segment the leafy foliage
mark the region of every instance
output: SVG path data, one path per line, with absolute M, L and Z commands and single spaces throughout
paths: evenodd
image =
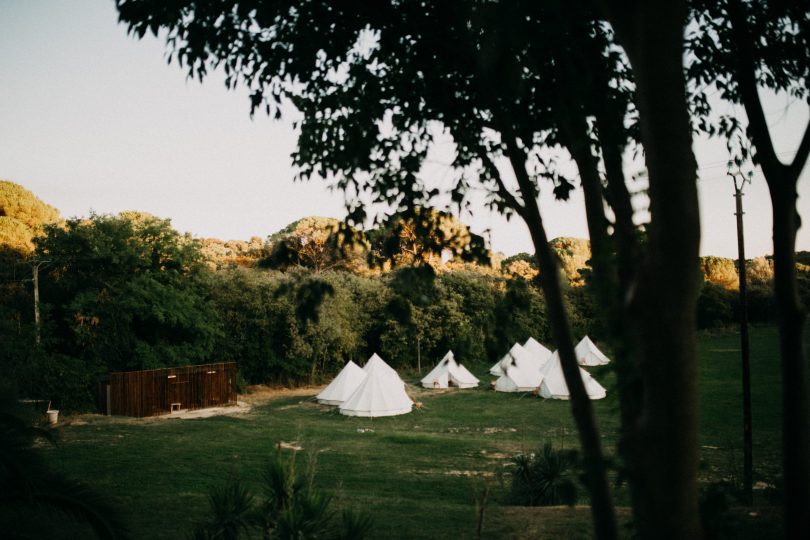
M 56 222 L 60 219 L 58 210 L 42 201 L 31 192 L 20 185 L 10 181 L 0 180 L 0 217 L 9 218 L 26 227 L 32 234 L 39 231 L 44 225 Z
M 541 451 L 536 454 L 521 454 L 512 458 L 510 504 L 529 506 L 574 505 L 578 498 L 578 490 L 575 476 L 578 465 L 578 457 L 574 451 L 556 451 L 550 443 L 546 443 Z
M 230 480 L 223 486 L 212 489 L 208 496 L 210 512 L 209 517 L 203 522 L 198 524 L 190 538 L 194 540 L 237 540 L 242 533 L 249 533 L 255 524 L 254 507 L 254 496 L 239 480 Z
M 54 351 L 84 359 L 89 366 L 106 370 L 144 369 L 202 362 L 211 355 L 214 339 L 219 330 L 216 318 L 199 280 L 203 268 L 197 245 L 190 237 L 181 235 L 171 228 L 169 221 L 142 214 L 132 213 L 116 217 L 95 215 L 86 220 L 71 219 L 62 227 L 47 227 L 45 236 L 37 241 L 37 254 L 53 261 L 42 281 L 42 301 L 51 306 L 49 339 Z
M 309 268 L 317 272 L 330 269 L 351 268 L 353 262 L 357 265 L 357 260 L 362 258 L 363 247 L 350 244 L 344 245 L 341 241 L 341 222 L 332 218 L 308 217 L 294 222 L 278 232 L 268 237 L 270 255 L 260 262 L 260 266 L 284 270 L 293 267 Z
M 269 458 L 262 476 L 262 492 L 259 499 L 239 480 L 229 480 L 224 486 L 213 489 L 209 495 L 210 518 L 198 524 L 191 538 L 195 540 L 237 540 L 244 533 L 261 532 L 263 538 L 282 540 L 306 540 L 310 539 L 339 540 L 362 540 L 370 535 L 373 524 L 370 514 L 349 509 L 344 509 L 339 523 L 335 523 L 334 513 L 331 509 L 331 497 L 313 489 L 314 468 L 301 473 L 296 468 L 295 453 L 286 458 L 278 450 Z

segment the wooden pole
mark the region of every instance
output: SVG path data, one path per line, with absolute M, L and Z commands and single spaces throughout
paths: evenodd
M 753 501 L 753 494 L 752 490 L 753 482 L 752 433 L 749 342 L 747 311 L 747 283 L 745 265 L 744 236 L 743 219 L 742 189 L 745 182 L 744 176 L 740 173 L 731 176 L 734 182 L 736 206 L 736 220 L 738 244 L 738 262 L 740 309 L 740 329 L 742 373 L 743 411 L 743 449 L 744 453 L 743 488 L 743 494 L 746 502 L 751 505 Z

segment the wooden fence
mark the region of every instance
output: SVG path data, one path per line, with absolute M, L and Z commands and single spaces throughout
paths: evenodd
M 98 395 L 99 410 L 104 414 L 139 417 L 152 416 L 170 413 L 175 410 L 195 409 L 236 404 L 237 397 L 236 384 L 237 364 L 233 362 L 139 371 L 110 373 L 107 379 L 99 382 Z

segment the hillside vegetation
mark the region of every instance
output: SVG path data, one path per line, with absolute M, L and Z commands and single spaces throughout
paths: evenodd
M 543 295 L 535 283 L 539 270 L 531 254 L 504 257 L 487 252 L 479 253 L 468 228 L 450 216 L 433 210 L 392 219 L 369 231 L 356 231 L 331 218 L 306 217 L 266 237 L 246 241 L 201 239 L 177 232 L 169 220 L 138 212 L 59 220 L 59 213 L 17 184 L 2 181 L 0 205 L 7 233 L 0 234 L 0 249 L 5 254 L 0 305 L 0 354 L 5 374 L 18 383 L 26 396 L 48 399 L 64 409 L 93 410 L 93 380 L 105 372 L 237 360 L 243 383 L 309 384 L 324 381 L 350 360 L 361 361 L 376 351 L 396 368 L 412 368 L 441 356 L 450 348 L 467 364 L 490 364 L 513 343 L 532 336 L 551 345 Z M 571 237 L 551 240 L 567 285 L 565 296 L 575 334 L 606 338 L 591 296 L 588 241 Z M 733 324 L 737 319 L 736 267 L 730 259 L 707 257 L 700 260 L 705 282 L 699 302 L 699 322 L 704 329 Z M 773 269 L 769 258 L 748 261 L 751 321 L 770 322 L 776 317 L 771 293 Z M 33 347 L 35 333 L 30 267 L 19 264 L 31 258 L 49 262 L 40 270 L 41 347 Z M 799 264 L 805 298 L 810 290 L 810 266 Z

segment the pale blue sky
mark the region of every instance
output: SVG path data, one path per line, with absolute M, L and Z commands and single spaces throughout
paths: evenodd
M 293 183 L 289 156 L 295 141 L 291 125 L 259 116 L 249 119 L 249 102 L 242 91 L 228 92 L 216 76 L 202 84 L 188 80 L 176 65 L 166 66 L 164 43 L 149 36 L 140 42 L 126 35 L 125 27 L 118 25 L 112 0 L 0 0 L 0 178 L 18 182 L 68 216 L 86 216 L 91 210 L 109 214 L 132 208 L 171 218 L 176 228 L 203 237 L 245 239 L 255 235 L 263 237 L 306 215 L 343 216 L 342 195 L 328 192 L 323 182 Z M 703 223 L 702 254 L 736 256 L 733 190 L 724 170 L 724 144 L 698 140 L 695 150 L 701 167 L 701 199 Z M 756 177 L 746 196 L 746 250 L 749 257 L 772 252 L 769 203 L 763 179 Z M 479 231 L 491 227 L 493 248 L 508 254 L 531 250 L 529 235 L 520 220 L 507 221 L 482 209 L 463 219 Z M 580 195 L 568 203 L 555 203 L 547 192 L 541 199 L 549 236 L 587 236 Z M 777 146 L 788 158 L 798 145 L 800 131 L 807 122 L 806 106 L 794 106 L 785 113 L 785 99 L 769 98 L 766 108 L 770 121 L 779 128 Z M 806 170 L 800 183 L 800 212 L 810 223 L 810 176 Z M 424 170 L 427 180 L 441 184 L 447 169 L 434 164 Z M 810 229 L 800 230 L 798 249 L 810 250 Z M 434 162 L 449 162 L 446 145 L 436 151 Z

